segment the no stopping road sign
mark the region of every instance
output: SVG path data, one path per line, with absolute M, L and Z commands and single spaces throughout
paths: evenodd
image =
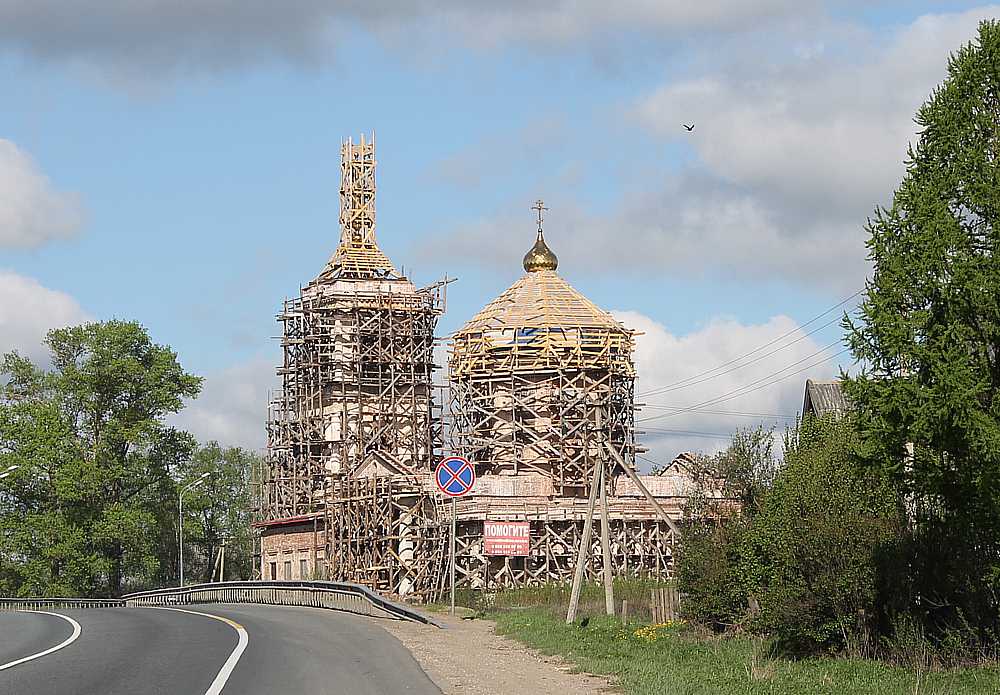
M 476 477 L 474 469 L 469 461 L 463 457 L 453 456 L 444 459 L 438 465 L 435 471 L 435 480 L 438 487 L 445 495 L 454 498 L 460 497 L 470 492 L 475 482 Z

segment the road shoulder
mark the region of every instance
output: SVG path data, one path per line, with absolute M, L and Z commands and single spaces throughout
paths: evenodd
M 423 669 L 446 695 L 541 695 L 595 695 L 616 692 L 604 678 L 572 672 L 572 665 L 558 657 L 545 656 L 513 640 L 496 634 L 493 621 L 484 620 L 464 620 L 435 614 L 435 619 L 444 625 L 445 629 L 404 621 L 387 621 L 383 626 L 408 649 Z

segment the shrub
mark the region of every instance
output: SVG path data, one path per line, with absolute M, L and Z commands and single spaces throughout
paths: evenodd
M 678 587 L 684 596 L 682 611 L 686 618 L 716 630 L 723 630 L 743 622 L 748 612 L 747 569 L 743 550 L 749 526 L 757 512 L 774 476 L 776 465 L 773 454 L 773 430 L 759 428 L 736 431 L 728 449 L 714 456 L 696 459 L 691 472 L 696 485 L 685 508 L 688 521 L 683 530 L 676 568 Z
M 741 519 L 726 519 L 719 523 L 707 522 L 694 522 L 686 527 L 683 534 L 681 551 L 677 560 L 676 575 L 679 591 L 685 596 L 680 608 L 685 618 L 718 631 L 724 630 L 742 622 L 747 614 L 747 592 L 741 568 L 742 546 L 746 533 L 746 523 Z
M 933 664 L 949 666 L 997 661 L 1000 644 L 1000 626 L 996 606 L 1000 583 L 992 571 L 996 537 L 985 528 L 955 523 L 954 517 L 945 518 L 921 505 L 912 505 L 922 507 L 914 510 L 912 522 L 901 536 L 893 551 L 882 558 L 882 583 L 880 604 L 883 608 L 879 629 L 883 636 L 884 655 L 892 661 L 920 667 L 922 663 L 912 658 L 913 644 L 918 642 Z
M 903 518 L 896 489 L 878 469 L 867 467 L 855 456 L 856 432 L 850 419 L 838 421 L 808 418 L 785 436 L 785 462 L 750 529 L 743 563 L 749 574 L 760 573 L 750 577 L 761 609 L 753 625 L 758 631 L 775 634 L 782 646 L 796 653 L 852 647 L 861 653 L 871 651 L 869 635 L 875 619 L 879 580 L 879 556 L 901 533 Z

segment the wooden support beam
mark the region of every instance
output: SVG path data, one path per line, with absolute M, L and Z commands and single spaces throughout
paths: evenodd
M 593 525 L 593 517 L 601 467 L 598 462 L 594 467 L 594 473 L 592 477 L 586 517 L 584 521 L 584 527 L 578 554 L 571 592 L 571 596 L 567 614 L 566 623 L 570 624 L 574 622 L 576 615 L 586 562 L 592 535 Z
M 619 453 L 608 443 L 606 443 L 606 448 L 621 468 L 629 477 L 654 508 L 658 515 L 663 519 L 674 534 L 675 538 L 679 537 L 680 530 L 652 494 L 641 481 L 638 476 L 625 462 Z
M 605 594 L 606 614 L 612 617 L 615 613 L 615 607 L 613 583 L 613 572 L 610 539 L 611 534 L 607 494 L 607 472 L 604 457 L 602 456 L 599 464 L 601 469 L 600 481 L 601 515 L 602 532 L 601 536 L 603 575 Z

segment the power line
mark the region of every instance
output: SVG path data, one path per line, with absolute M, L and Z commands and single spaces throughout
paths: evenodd
M 836 354 L 808 365 L 796 371 L 755 387 L 751 388 L 756 382 L 754 382 L 731 392 L 722 395 L 716 398 L 678 411 L 640 420 L 638 422 L 656 419 L 661 419 L 675 416 L 691 410 L 703 405 L 710 405 L 734 399 L 770 386 L 815 367 L 839 356 L 847 351 L 846 347 L 845 349 Z
M 693 436 L 711 438 L 728 439 L 732 438 L 732 434 L 695 431 L 674 429 L 662 428 L 647 428 L 648 431 L 654 434 L 665 434 L 687 436 Z
M 750 356 L 779 342 L 817 321 L 831 312 L 846 304 L 863 293 L 865 289 L 861 289 L 797 327 L 760 346 L 729 361 L 712 368 L 676 382 L 644 392 L 635 394 L 639 397 L 660 393 L 678 388 L 682 385 L 694 385 L 688 383 L 739 362 Z M 769 354 L 776 352 L 797 342 L 805 337 L 825 328 L 840 319 L 837 318 L 781 347 Z
M 790 347 L 795 344 L 839 321 L 838 317 L 787 343 L 744 363 L 735 365 L 723 371 L 698 379 L 689 378 L 686 382 L 677 382 L 672 385 L 667 385 L 646 393 L 642 396 L 656 395 L 687 388 L 725 375 L 745 368 Z
M 693 405 L 680 408 L 675 412 L 662 414 L 640 419 L 636 423 L 673 417 L 682 413 L 694 411 L 701 407 L 714 405 L 723 402 L 748 394 L 779 382 L 836 358 L 849 351 L 846 347 L 837 353 L 824 358 L 783 376 L 766 383 L 762 383 L 828 349 L 831 345 L 780 370 L 755 381 L 711 399 Z
M 819 355 L 836 346 L 840 341 L 836 341 L 821 348 L 815 352 L 783 368 L 765 375 L 761 378 L 744 385 L 740 386 L 724 395 L 735 392 L 754 385 L 771 378 L 785 371 Z M 683 407 L 680 409 L 686 412 L 705 406 L 709 406 L 714 404 L 714 398 L 709 400 L 692 406 Z M 638 421 L 648 420 L 650 418 L 644 418 Z M 832 359 L 832 356 L 825 359 Z M 667 404 L 658 404 L 662 406 Z
M 636 457 L 654 465 L 655 466 L 661 466 L 665 467 L 670 464 L 664 464 L 644 456 L 637 454 L 636 453 Z
M 657 405 L 643 405 L 642 409 L 664 410 L 689 412 L 693 414 L 700 414 L 723 415 L 743 417 L 786 419 L 795 419 L 798 415 L 793 415 L 769 413 L 740 412 L 736 411 L 714 410 L 698 408 L 693 409 L 675 406 Z
M 849 351 L 847 347 L 838 352 L 771 381 L 755 386 L 769 377 L 764 377 L 709 401 L 698 404 L 693 407 L 700 407 L 704 405 L 711 405 L 729 400 L 777 383 L 824 363 L 833 360 Z M 806 357 L 769 376 L 776 376 L 782 372 L 806 361 Z M 812 357 L 832 347 L 834 343 L 808 357 Z
M 652 464 L 655 466 L 661 466 L 665 468 L 669 465 L 649 458 L 638 454 L 636 454 L 636 458 L 642 459 L 642 460 Z

